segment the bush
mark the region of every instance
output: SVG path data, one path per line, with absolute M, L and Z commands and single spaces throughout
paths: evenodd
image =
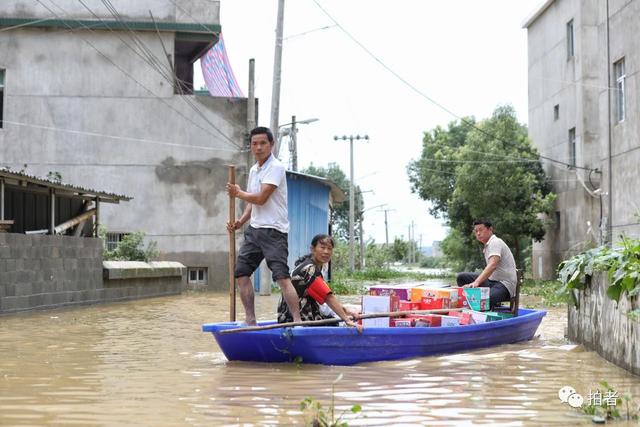
M 144 238 L 145 234 L 142 232 L 134 232 L 123 237 L 114 250 L 110 250 L 104 249 L 103 254 L 103 260 L 128 261 L 142 261 L 147 262 L 158 257 L 159 253 L 156 248 L 158 244 L 154 241 L 150 241 L 147 245 L 146 250 L 144 247 Z

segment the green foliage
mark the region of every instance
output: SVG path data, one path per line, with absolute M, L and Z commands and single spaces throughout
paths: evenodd
M 447 265 L 455 271 L 473 271 L 484 268 L 484 260 L 479 243 L 470 233 L 463 233 L 456 229 L 450 228 L 447 235 L 441 244 L 441 248 L 444 254 Z
M 144 232 L 134 232 L 123 237 L 123 238 L 117 245 L 115 249 L 111 250 L 104 249 L 103 254 L 103 260 L 126 261 L 142 261 L 147 262 L 158 257 L 159 253 L 156 248 L 158 244 L 154 241 L 150 241 L 147 245 L 146 250 L 144 247 Z M 104 241 L 106 233 L 103 227 L 99 231 L 99 235 Z
M 562 262 L 558 268 L 558 275 L 562 286 L 561 291 L 568 294 L 572 297 L 574 303 L 578 308 L 578 300 L 574 292 L 582 290 L 589 286 L 593 274 L 598 271 L 607 273 L 609 285 L 606 290 L 607 296 L 617 302 L 621 296 L 626 294 L 629 298 L 636 298 L 640 292 L 640 239 L 630 239 L 622 236 L 621 245 L 611 248 L 607 246 L 601 246 L 588 250 Z M 639 310 L 635 309 L 628 314 L 632 318 L 637 318 Z
M 550 307 L 559 306 L 567 304 L 568 300 L 566 293 L 560 292 L 561 286 L 560 282 L 553 280 L 545 281 L 541 280 L 525 279 L 522 284 L 521 293 L 527 295 L 536 296 L 541 298 L 541 305 L 544 307 Z
M 62 176 L 60 172 L 56 171 L 49 171 L 46 176 L 47 178 L 48 179 L 54 182 L 61 183 L 62 181 Z
M 390 249 L 390 253 L 392 261 L 402 261 L 408 258 L 408 254 L 409 246 L 408 242 L 400 238 L 396 237 Z
M 332 181 L 341 189 L 345 192 L 347 198 L 343 203 L 339 203 L 335 205 L 331 212 L 330 222 L 332 227 L 332 232 L 333 236 L 343 241 L 348 241 L 349 235 L 349 203 L 350 181 L 345 174 L 336 163 L 329 163 L 328 168 L 314 166 L 312 163 L 308 168 L 302 170 L 301 172 L 311 175 L 328 178 Z M 355 185 L 354 192 L 355 209 L 354 220 L 354 227 L 356 236 L 358 235 L 359 225 L 362 220 L 363 198 L 359 187 Z
M 335 384 L 342 379 L 343 375 L 342 373 L 332 382 L 331 391 L 331 402 L 328 410 L 324 410 L 319 401 L 311 397 L 307 397 L 300 402 L 300 408 L 305 416 L 305 425 L 316 427 L 348 427 L 348 423 L 342 420 L 347 411 L 343 411 L 336 419 L 335 414 Z M 354 414 L 359 414 L 362 410 L 361 406 L 357 404 L 350 407 L 348 411 Z
M 365 256 L 366 264 L 367 268 L 383 268 L 387 265 L 391 258 L 390 250 L 383 245 L 378 245 L 374 242 L 370 242 L 366 247 Z
M 518 122 L 513 108 L 509 106 L 497 107 L 491 118 L 476 123 L 473 117 L 450 123 L 448 129 L 437 127 L 429 132 L 425 133 L 421 158 L 409 164 L 408 172 L 413 191 L 432 204 L 430 212 L 447 220 L 450 227 L 459 233 L 449 244 L 448 252 L 443 248 L 448 259 L 455 262 L 460 266 L 471 266 L 476 264 L 477 256 L 458 247 L 462 243 L 469 243 L 471 223 L 474 218 L 487 217 L 491 219 L 497 234 L 514 249 L 514 254 L 519 265 L 523 264 L 522 247 L 530 244 L 530 239 L 541 240 L 544 236 L 546 224 L 538 214 L 551 212 L 555 198 L 539 160 L 539 156 L 528 140 L 526 127 Z

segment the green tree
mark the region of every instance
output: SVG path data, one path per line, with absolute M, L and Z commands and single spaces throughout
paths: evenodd
M 408 242 L 396 237 L 390 249 L 391 251 L 391 256 L 392 260 L 397 261 L 401 261 L 407 258 L 408 252 Z
M 432 203 L 431 213 L 446 218 L 451 228 L 457 231 L 443 249 L 449 258 L 456 256 L 462 265 L 476 265 L 475 256 L 459 248 L 460 243 L 472 245 L 471 224 L 473 218 L 484 217 L 491 219 L 497 234 L 501 236 L 513 250 L 518 264 L 522 266 L 524 249 L 531 244 L 531 239 L 540 240 L 544 237 L 545 225 L 539 214 L 552 211 L 555 198 L 539 160 L 537 151 L 528 140 L 526 127 L 517 121 L 515 110 L 508 105 L 496 108 L 491 118 L 476 123 L 471 119 L 464 119 L 450 124 L 447 131 L 437 128 L 425 134 L 421 158 L 409 164 L 408 172 L 413 191 L 422 198 Z
M 332 229 L 332 234 L 336 237 L 344 241 L 348 241 L 349 237 L 349 199 L 350 181 L 345 174 L 336 163 L 329 163 L 328 167 L 319 167 L 312 164 L 301 172 L 311 175 L 327 178 L 334 182 L 347 196 L 345 202 L 334 205 L 330 217 L 330 221 Z M 355 185 L 354 190 L 355 211 L 354 209 L 354 231 L 356 239 L 358 239 L 359 225 L 362 220 L 362 208 L 364 205 L 362 195 L 359 187 Z

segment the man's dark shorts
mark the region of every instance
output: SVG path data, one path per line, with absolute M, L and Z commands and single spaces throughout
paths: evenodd
M 288 235 L 273 228 L 254 228 L 250 226 L 246 229 L 244 236 L 244 242 L 238 254 L 235 272 L 235 278 L 251 276 L 258 267 L 261 261 L 265 258 L 269 268 L 272 272 L 272 277 L 274 281 L 281 279 L 290 278 L 290 274 L 288 264 Z

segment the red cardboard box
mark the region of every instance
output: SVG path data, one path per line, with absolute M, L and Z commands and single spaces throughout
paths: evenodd
M 415 303 L 408 301 L 399 301 L 398 306 L 398 311 L 403 311 L 420 310 L 420 305 L 419 303 Z
M 423 297 L 420 306 L 420 310 L 442 309 L 446 309 L 450 308 L 450 301 L 448 298 L 428 297 Z
M 408 316 L 408 318 L 412 320 L 415 327 L 437 327 L 441 325 L 441 316 L 437 315 L 417 315 L 415 316 Z
M 459 324 L 462 325 L 466 325 L 473 324 L 473 318 L 471 314 L 471 313 L 459 311 L 453 311 L 448 313 L 448 315 L 453 317 L 457 317 L 460 319 Z

